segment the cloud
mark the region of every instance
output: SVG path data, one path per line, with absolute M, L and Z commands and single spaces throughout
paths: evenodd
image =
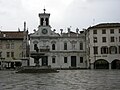
M 119 15 L 120 17 L 120 12 L 118 12 L 118 8 L 120 8 L 120 4 L 119 6 L 120 1 L 116 0 L 86 0 L 81 2 L 81 0 L 76 0 L 72 3 L 70 4 L 72 5 L 69 5 L 66 11 L 66 15 L 65 13 L 64 18 L 65 22 L 64 22 L 67 27 L 68 24 L 68 26 L 70 25 L 76 28 L 77 27 L 81 28 L 90 26 L 91 25 L 94 23 L 109 22 L 119 22 L 120 20 Z M 92 20 L 95 19 L 95 21 Z
M 15 29 L 19 27 L 21 23 L 23 12 L 24 11 L 22 5 L 21 0 L 1 0 L 0 5 L 0 9 L 1 7 L 0 12 L 0 21 L 1 19 L 0 24 L 3 28 L 3 30 L 6 29 L 10 30 L 11 29 Z
M 120 0 L 0 0 L 0 20 L 0 25 L 9 30 L 10 29 L 15 29 L 19 27 L 23 28 L 23 26 L 22 26 L 24 21 L 27 21 L 27 24 L 30 29 L 30 32 L 39 25 L 39 20 L 38 13 L 44 12 L 43 11 L 44 5 L 46 9 L 46 12 L 51 14 L 50 21 L 51 26 L 54 28 L 58 29 L 62 28 L 66 28 L 70 26 L 72 26 L 74 29 L 78 27 L 79 28 L 85 28 L 93 24 L 94 23 L 107 22 L 116 22 L 120 21 L 120 17 L 119 19 L 120 14 L 119 10 L 120 6 Z M 94 22 L 93 21 L 94 18 Z

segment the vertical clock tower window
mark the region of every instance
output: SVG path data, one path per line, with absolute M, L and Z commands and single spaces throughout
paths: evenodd
M 49 24 L 49 19 L 47 17 L 45 20 L 46 22 L 46 26 L 50 25 Z
M 43 24 L 44 18 L 41 18 L 41 26 L 43 26 Z

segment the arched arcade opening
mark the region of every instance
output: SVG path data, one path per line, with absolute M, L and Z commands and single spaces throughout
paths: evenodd
M 109 62 L 108 61 L 103 59 L 98 59 L 100 60 L 96 60 L 94 63 L 94 69 L 109 69 Z
M 111 62 L 111 69 L 120 69 L 120 60 L 116 60 L 118 59 L 114 60 Z

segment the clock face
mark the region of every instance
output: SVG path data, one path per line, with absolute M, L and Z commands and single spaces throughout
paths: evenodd
M 47 29 L 43 29 L 42 32 L 43 34 L 47 34 L 48 30 L 47 32 Z

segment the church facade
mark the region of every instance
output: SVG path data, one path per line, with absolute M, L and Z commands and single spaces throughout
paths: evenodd
M 40 21 L 40 25 L 38 26 L 38 30 L 34 30 L 34 33 L 30 34 L 30 56 L 33 52 L 34 54 L 41 53 L 41 55 L 39 61 L 39 66 L 49 66 L 53 68 L 87 68 L 88 64 L 87 66 L 86 50 L 85 37 L 85 33 L 83 31 L 79 32 L 79 29 L 76 29 L 76 32 L 72 32 L 69 27 L 68 30 L 69 31 L 65 33 L 63 29 L 59 30 L 62 32 L 60 34 L 55 32 L 55 30 L 51 30 L 51 27 L 49 22 L 50 14 L 45 12 L 45 9 L 44 12 L 39 14 Z M 35 66 L 34 58 L 31 57 L 30 60 L 30 66 Z

